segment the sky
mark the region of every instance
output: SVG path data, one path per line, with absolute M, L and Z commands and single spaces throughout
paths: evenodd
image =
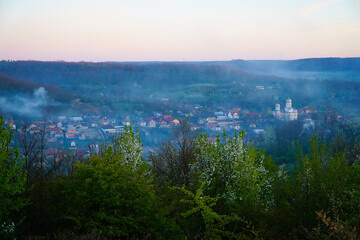
M 360 57 L 360 0 L 185 0 L 0 0 L 0 59 L 9 60 L 79 61 L 202 61 L 244 59 L 252 60 L 257 59 L 294 59 L 316 57 Z

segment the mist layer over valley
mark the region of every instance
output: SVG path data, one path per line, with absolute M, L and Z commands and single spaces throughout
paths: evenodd
M 314 106 L 324 111 L 329 110 L 337 111 L 343 114 L 356 114 L 360 112 L 355 103 L 359 100 L 358 90 L 360 85 L 360 58 L 307 59 L 291 61 L 251 61 L 239 60 L 224 62 L 174 62 L 94 63 L 40 62 L 32 61 L 0 62 L 2 96 L 11 96 L 16 88 L 16 94 L 26 94 L 31 95 L 34 90 L 42 86 L 48 91 L 51 98 L 59 102 L 54 110 L 60 114 L 83 114 L 90 113 L 129 114 L 162 110 L 164 106 L 160 100 L 165 98 L 169 100 L 167 107 L 177 108 L 179 104 L 198 104 L 212 108 L 236 106 L 249 109 L 249 111 L 265 112 L 279 102 L 284 102 L 288 96 L 295 99 L 298 109 L 307 106 Z M 264 86 L 265 91 L 257 91 L 255 86 Z M 6 107 L 2 106 L 1 111 L 6 112 Z

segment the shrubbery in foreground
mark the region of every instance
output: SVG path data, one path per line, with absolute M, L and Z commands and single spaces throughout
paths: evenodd
M 1 165 L 0 200 L 1 233 L 8 238 L 32 238 L 41 237 L 57 239 L 275 239 L 357 239 L 357 232 L 360 222 L 358 214 L 360 206 L 360 166 L 349 164 L 344 154 L 330 149 L 316 137 L 312 138 L 309 154 L 304 154 L 299 145 L 297 153 L 298 162 L 295 170 L 289 173 L 283 168 L 275 165 L 270 156 L 243 141 L 244 132 L 237 133 L 233 136 L 223 135 L 218 137 L 216 143 L 208 142 L 206 135 L 192 136 L 186 122 L 175 132 L 174 138 L 161 144 L 158 150 L 149 157 L 150 164 L 142 158 L 142 145 L 137 133 L 130 127 L 99 153 L 82 162 L 75 162 L 71 168 L 56 173 L 49 171 L 40 178 L 32 179 L 32 186 L 25 189 L 26 173 L 18 156 L 18 151 L 10 146 L 11 136 L 10 129 L 4 128 L 1 121 L 0 137 L 1 143 L 0 161 Z

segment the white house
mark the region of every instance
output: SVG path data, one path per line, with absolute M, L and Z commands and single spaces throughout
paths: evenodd
M 110 125 L 106 125 L 102 127 L 102 130 L 106 133 L 112 134 L 116 133 L 116 129 L 112 126 Z

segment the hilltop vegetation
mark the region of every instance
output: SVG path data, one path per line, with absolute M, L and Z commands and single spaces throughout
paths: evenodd
M 307 155 L 300 147 L 293 153 L 297 155 L 296 169 L 288 173 L 282 167 L 276 166 L 270 156 L 243 141 L 244 133 L 240 132 L 232 136 L 224 134 L 218 137 L 216 143 L 208 142 L 206 133 L 194 137 L 186 121 L 175 131 L 173 139 L 163 143 L 150 157 L 151 164 L 141 156 L 142 146 L 138 133 L 129 127 L 119 136 L 86 159 L 78 159 L 70 152 L 49 165 L 43 165 L 45 158 L 36 146 L 21 159 L 16 148 L 9 146 L 12 137 L 10 128 L 4 128 L 1 121 L 0 130 L 1 153 L 0 161 L 2 176 L 8 176 L 7 181 L 1 181 L 0 206 L 11 206 L 0 214 L 1 227 L 0 232 L 2 238 L 9 239 L 19 238 L 24 239 L 186 239 L 357 239 L 360 220 L 358 215 L 360 198 L 359 191 L 360 170 L 357 158 L 347 154 L 347 149 L 341 150 L 341 146 L 347 142 L 337 139 L 329 147 L 317 137 L 312 137 Z

